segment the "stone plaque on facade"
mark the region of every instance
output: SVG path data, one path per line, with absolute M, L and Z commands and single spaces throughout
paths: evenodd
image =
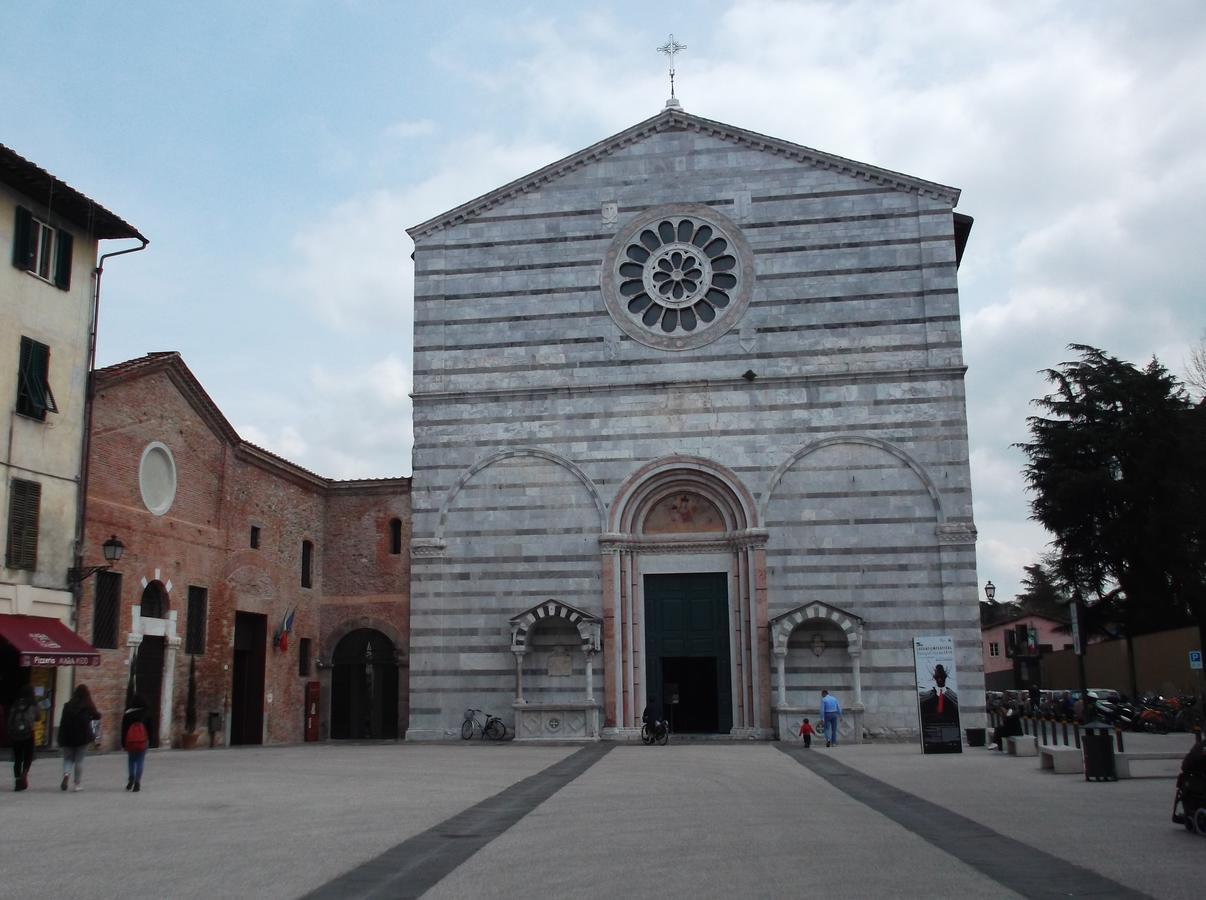
M 547 672 L 548 676 L 552 677 L 559 676 L 570 676 L 572 673 L 572 661 L 569 653 L 555 653 L 550 655 L 548 659 Z

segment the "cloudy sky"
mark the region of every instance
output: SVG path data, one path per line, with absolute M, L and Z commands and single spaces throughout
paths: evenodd
M 672 31 L 688 48 L 678 62 L 678 95 L 689 112 L 963 189 L 959 209 L 977 219 L 960 273 L 980 580 L 993 579 L 1008 598 L 1047 540 L 1028 517 L 1015 442 L 1025 438 L 1029 401 L 1047 391 L 1039 370 L 1068 358 L 1068 343 L 1089 343 L 1138 363 L 1154 355 L 1178 373 L 1206 327 L 1206 90 L 1206 5 L 1199 2 L 704 2 L 603 4 L 462 2 L 448 6 L 368 0 L 214 0 L 204 3 L 33 2 L 5 21 L 0 47 L 0 141 L 106 205 L 151 238 L 150 249 L 106 265 L 99 352 L 102 366 L 157 350 L 178 350 L 243 436 L 326 476 L 408 475 L 412 272 L 407 227 L 653 115 L 668 95 L 663 57 L 653 51 Z

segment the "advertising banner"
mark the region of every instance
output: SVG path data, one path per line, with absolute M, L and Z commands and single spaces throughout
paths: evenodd
M 949 636 L 914 637 L 914 654 L 921 738 L 924 753 L 961 753 L 962 747 L 953 638 Z

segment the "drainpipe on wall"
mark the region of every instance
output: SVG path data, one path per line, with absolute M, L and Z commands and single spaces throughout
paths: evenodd
M 102 254 L 93 273 L 93 283 L 89 339 L 88 367 L 86 378 L 84 424 L 81 445 L 82 451 L 77 499 L 77 510 L 74 545 L 74 568 L 82 569 L 84 552 L 84 532 L 86 517 L 86 498 L 88 483 L 91 431 L 95 385 L 94 380 L 99 313 L 100 289 L 104 263 L 108 258 L 145 250 L 149 243 L 147 239 L 140 237 L 141 246 Z M 71 585 L 72 599 L 71 627 L 73 631 L 78 627 L 80 602 L 84 583 L 78 582 Z

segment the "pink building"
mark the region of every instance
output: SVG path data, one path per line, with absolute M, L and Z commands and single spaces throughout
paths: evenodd
M 1033 682 L 1039 682 L 1038 657 L 1043 654 L 1072 647 L 1072 638 L 1066 622 L 1036 614 L 1022 614 L 981 626 L 986 690 L 1004 690 L 1028 687 Z M 1032 640 L 1029 635 L 1030 630 L 1034 632 Z

